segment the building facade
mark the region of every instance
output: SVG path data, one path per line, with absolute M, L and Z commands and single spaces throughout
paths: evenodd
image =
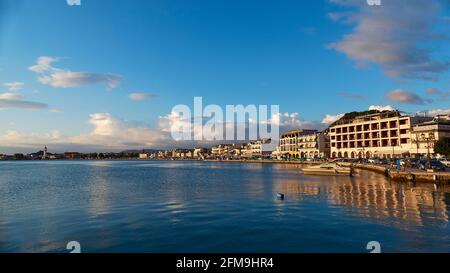
M 211 152 L 212 156 L 214 157 L 218 157 L 229 156 L 232 154 L 233 146 L 232 144 L 222 144 L 212 147 Z
M 329 157 L 330 153 L 330 146 L 328 134 L 325 132 L 320 132 L 316 130 L 294 130 L 282 134 L 279 142 L 279 146 L 276 151 L 276 155 L 284 157 L 299 158 L 325 158 Z
M 420 117 L 402 116 L 398 111 L 384 112 L 356 117 L 350 120 L 344 120 L 332 125 L 329 129 L 331 148 L 331 158 L 370 158 L 375 157 L 388 158 L 411 155 L 414 150 L 414 142 L 412 136 L 413 127 L 418 124 L 432 120 L 432 118 L 426 117 Z
M 430 121 L 420 123 L 413 126 L 411 136 L 411 140 L 415 147 L 415 152 L 418 156 L 422 156 L 430 154 L 432 155 L 435 154 L 434 148 L 435 142 L 441 140 L 445 138 L 450 138 L 450 115 L 441 115 L 436 117 Z M 414 146 L 413 149 L 414 152 Z

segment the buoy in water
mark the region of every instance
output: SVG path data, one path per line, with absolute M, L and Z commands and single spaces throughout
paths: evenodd
M 278 193 L 277 196 L 278 199 L 283 200 L 284 200 L 285 195 L 282 193 Z

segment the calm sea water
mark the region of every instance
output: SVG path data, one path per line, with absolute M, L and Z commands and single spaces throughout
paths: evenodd
M 317 177 L 300 175 L 298 167 L 283 165 L 198 162 L 100 161 L 64 161 L 58 162 L 0 162 L 0 252 L 67 252 L 66 245 L 69 241 L 80 241 L 83 252 L 366 252 L 367 241 L 380 241 L 383 252 L 450 252 L 450 191 L 444 188 L 436 189 L 431 185 L 408 185 L 388 182 L 382 175 L 361 171 L 354 177 Z M 285 192 L 285 200 L 276 200 L 276 192 Z

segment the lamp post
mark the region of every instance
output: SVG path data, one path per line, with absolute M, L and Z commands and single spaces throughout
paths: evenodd
M 416 155 L 419 159 L 419 138 L 417 133 L 416 132 L 416 137 L 414 141 L 416 145 L 416 153 L 417 153 Z
M 430 145 L 430 141 L 434 140 L 434 133 L 430 135 L 431 134 L 428 134 L 428 138 L 425 133 L 422 133 L 421 135 L 422 139 L 426 141 L 427 143 L 427 153 L 428 163 L 428 167 L 431 168 L 431 162 Z

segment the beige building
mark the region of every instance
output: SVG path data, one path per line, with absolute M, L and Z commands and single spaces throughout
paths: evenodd
M 422 155 L 427 155 L 429 152 L 431 155 L 435 154 L 434 147 L 435 142 L 443 139 L 444 138 L 450 138 L 450 115 L 442 115 L 434 118 L 433 120 L 417 124 L 413 126 L 411 136 L 411 140 L 415 147 L 415 154 Z M 414 146 L 413 151 L 414 153 Z
M 226 156 L 230 156 L 232 153 L 233 149 L 233 145 L 231 144 L 222 144 L 212 147 L 211 152 L 213 156 L 217 157 Z
M 320 132 L 316 130 L 294 130 L 282 134 L 279 142 L 279 146 L 274 153 L 274 155 L 297 158 L 324 158 L 329 157 L 330 151 L 329 136 L 324 132 Z
M 383 112 L 356 117 L 350 120 L 341 120 L 329 128 L 331 148 L 331 158 L 359 158 L 384 157 L 407 156 L 413 153 L 415 145 L 412 139 L 412 127 L 423 122 L 429 121 L 433 118 L 423 117 L 402 116 L 398 111 Z
M 193 158 L 204 158 L 208 156 L 210 152 L 209 153 L 209 149 L 203 148 L 195 148 L 193 152 Z

